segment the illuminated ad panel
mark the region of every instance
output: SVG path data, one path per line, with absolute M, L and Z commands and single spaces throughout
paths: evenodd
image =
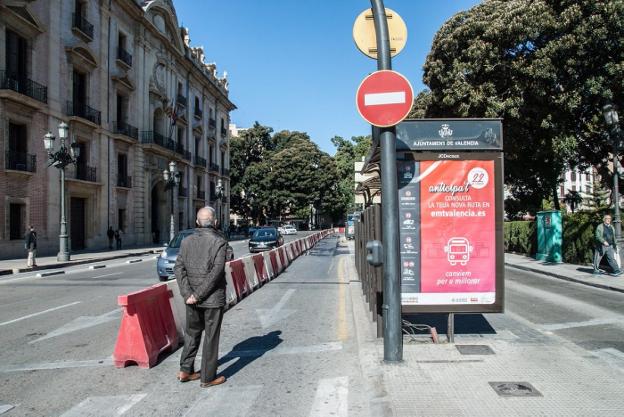
M 398 161 L 399 185 L 402 305 L 483 305 L 494 304 L 496 300 L 496 253 L 495 164 L 494 160 L 469 160 Z

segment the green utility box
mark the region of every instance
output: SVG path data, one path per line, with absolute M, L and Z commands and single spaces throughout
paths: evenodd
M 537 235 L 538 245 L 536 259 L 548 262 L 562 262 L 562 219 L 561 212 L 557 211 L 543 211 L 537 213 Z

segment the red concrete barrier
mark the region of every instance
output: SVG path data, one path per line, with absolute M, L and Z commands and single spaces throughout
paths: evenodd
M 248 284 L 245 274 L 245 270 L 244 265 L 242 260 L 235 260 L 229 262 L 231 268 L 232 274 L 231 272 L 232 279 L 237 296 L 238 300 L 240 300 L 251 292 L 251 289 Z
M 278 259 L 278 251 L 276 250 L 271 250 L 269 253 L 270 260 L 271 264 L 274 274 L 274 278 L 280 273 L 281 273 L 282 268 L 280 263 Z
M 169 299 L 171 294 L 166 285 L 159 284 L 133 293 L 118 296 L 118 304 L 124 309 L 117 339 L 113 354 L 114 365 L 119 369 L 135 362 L 140 368 L 149 368 L 155 365 L 160 354 L 165 351 L 177 349 L 178 343 L 178 337 L 175 323 Z
M 285 250 L 283 246 L 278 248 L 281 264 L 281 270 L 280 272 L 284 270 L 288 265 L 289 264 Z
M 256 274 L 259 279 L 261 283 L 266 283 L 270 279 L 268 270 L 266 267 L 264 258 L 262 254 L 257 254 L 252 257 L 254 263 Z

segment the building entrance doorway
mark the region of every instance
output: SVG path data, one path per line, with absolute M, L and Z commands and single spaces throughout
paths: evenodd
M 72 197 L 70 200 L 70 228 L 71 250 L 80 250 L 85 249 L 86 225 L 85 211 L 86 203 L 85 199 Z

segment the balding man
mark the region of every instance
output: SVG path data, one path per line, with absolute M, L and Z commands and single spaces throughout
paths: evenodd
M 186 322 L 184 346 L 180 361 L 179 381 L 184 382 L 201 379 L 201 387 L 211 387 L 225 382 L 225 376 L 216 377 L 220 329 L 225 303 L 225 291 L 226 283 L 224 267 L 225 267 L 227 241 L 215 228 L 215 210 L 211 207 L 204 207 L 197 212 L 197 231 L 182 241 L 175 267 L 175 275 L 182 296 L 186 304 Z M 195 372 L 194 367 L 195 358 L 201 341 L 202 332 L 205 332 L 201 364 L 201 373 Z

